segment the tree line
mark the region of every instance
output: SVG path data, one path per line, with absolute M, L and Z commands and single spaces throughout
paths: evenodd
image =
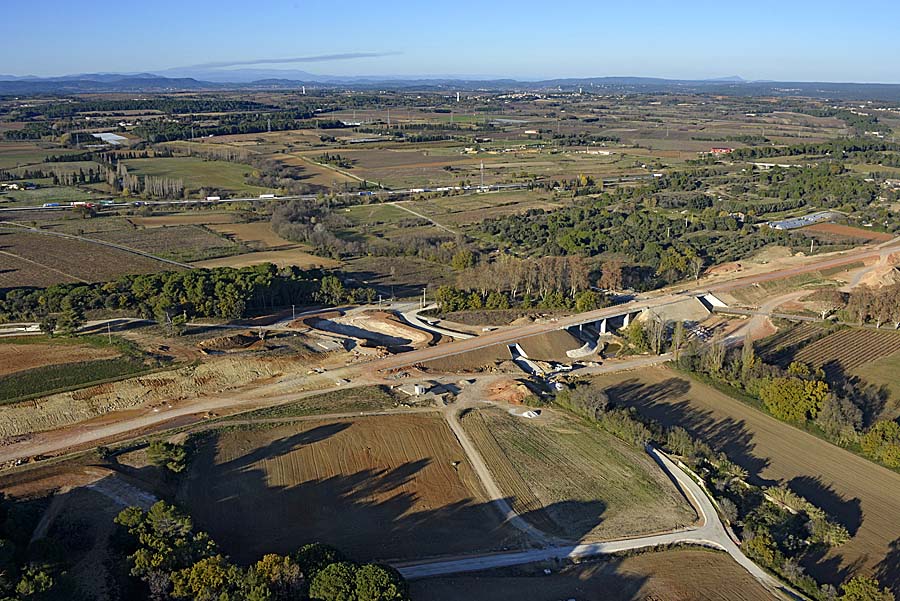
M 447 313 L 465 310 L 521 308 L 566 309 L 582 312 L 606 306 L 610 302 L 604 294 L 591 290 L 590 269 L 583 257 L 543 257 L 539 259 L 522 259 L 506 254 L 492 261 L 485 261 L 475 264 L 474 253 L 465 249 L 457 252 L 451 262 L 452 266 L 460 271 L 457 287 L 442 286 L 437 290 L 435 298 L 441 312 Z
M 150 319 L 169 320 L 176 318 L 213 317 L 236 319 L 255 311 L 266 311 L 281 307 L 314 303 L 324 274 L 318 270 L 301 270 L 295 267 L 280 269 L 270 263 L 237 269 L 228 267 L 124 276 L 109 282 L 86 284 L 61 284 L 42 289 L 18 288 L 0 290 L 0 321 L 40 320 L 49 315 L 58 315 L 63 319 L 83 317 L 85 311 L 101 309 L 130 311 L 137 316 Z

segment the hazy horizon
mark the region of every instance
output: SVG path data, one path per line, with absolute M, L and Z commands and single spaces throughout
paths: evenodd
M 7 6 L 8 23 L 15 23 L 0 40 L 0 74 L 49 78 L 82 73 L 161 73 L 203 69 L 225 73 L 234 67 L 300 70 L 323 76 L 435 77 L 439 76 L 498 77 L 531 80 L 554 78 L 631 77 L 698 80 L 735 76 L 754 81 L 900 83 L 900 68 L 891 59 L 900 49 L 893 26 L 900 16 L 900 6 L 884 1 L 861 1 L 850 12 L 837 1 L 785 3 L 764 0 L 748 8 L 703 1 L 675 4 L 652 0 L 637 7 L 573 0 L 554 4 L 552 14 L 538 2 L 495 2 L 488 6 L 465 0 L 444 8 L 424 10 L 415 3 L 396 1 L 373 5 L 355 0 L 345 3 L 336 17 L 333 6 L 321 2 L 285 3 L 263 0 L 250 7 L 236 1 L 180 3 L 169 0 L 128 7 L 128 20 L 122 18 L 122 6 L 107 0 L 92 1 L 91 10 L 62 0 Z

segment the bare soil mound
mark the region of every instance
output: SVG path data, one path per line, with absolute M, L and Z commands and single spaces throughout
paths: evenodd
M 565 330 L 558 330 L 523 339 L 519 343 L 522 348 L 530 359 L 549 361 L 568 362 L 572 360 L 566 355 L 567 351 L 580 348 L 584 343 L 572 334 Z

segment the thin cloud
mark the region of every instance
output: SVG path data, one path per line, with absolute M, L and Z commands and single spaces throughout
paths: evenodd
M 398 52 L 355 52 L 353 53 L 343 53 L 287 58 L 264 58 L 252 60 L 210 62 L 182 67 L 182 69 L 189 68 L 206 68 L 215 69 L 239 66 L 305 63 L 324 62 L 357 59 L 362 58 L 374 58 L 401 54 Z

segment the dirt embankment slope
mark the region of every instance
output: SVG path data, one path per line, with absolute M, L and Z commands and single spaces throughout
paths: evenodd
M 115 411 L 169 404 L 237 387 L 255 380 L 271 377 L 292 368 L 291 361 L 258 360 L 250 358 L 221 358 L 197 365 L 164 371 L 153 374 L 95 386 L 75 391 L 56 394 L 33 400 L 0 407 L 0 439 L 50 430 L 88 420 Z

